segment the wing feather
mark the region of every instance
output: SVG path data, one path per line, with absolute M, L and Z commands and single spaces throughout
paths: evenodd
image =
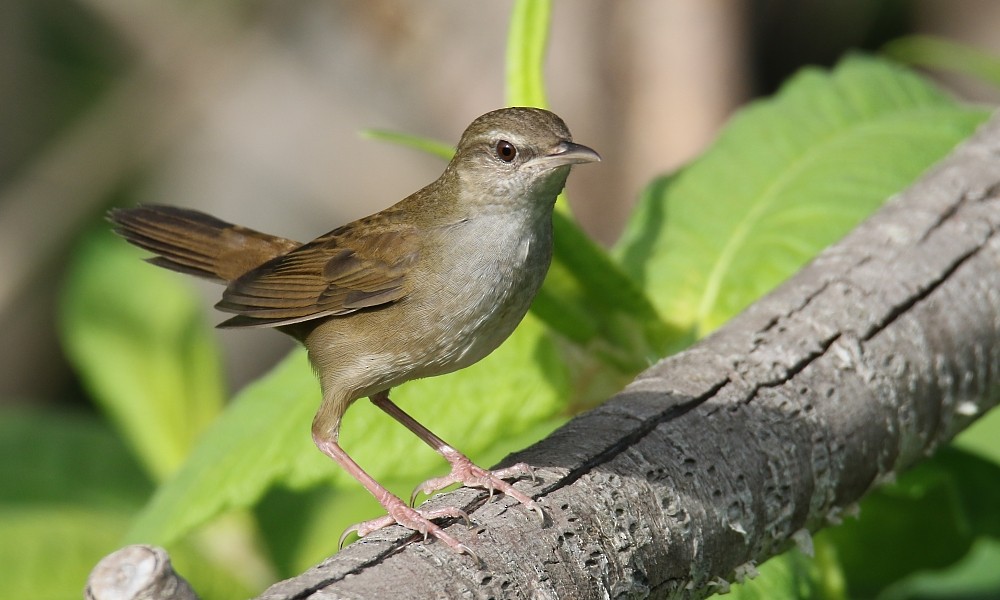
M 329 316 L 344 315 L 365 308 L 371 308 L 397 301 L 407 294 L 407 275 L 418 256 L 417 236 L 414 227 L 398 221 L 390 210 L 347 225 L 261 265 L 232 282 L 225 291 L 217 309 L 238 315 L 223 323 L 219 327 L 271 327 L 291 324 Z

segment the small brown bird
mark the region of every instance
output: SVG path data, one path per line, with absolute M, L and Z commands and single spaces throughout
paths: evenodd
M 303 342 L 322 386 L 323 400 L 311 426 L 315 445 L 354 476 L 384 506 L 388 515 L 350 527 L 360 536 L 394 523 L 437 538 L 461 552 L 474 553 L 428 519 L 440 517 L 467 517 L 459 508 L 422 511 L 410 507 L 367 474 L 337 443 L 342 415 L 354 401 L 365 396 L 450 461 L 450 474 L 422 483 L 413 493 L 431 493 L 454 483 L 502 491 L 539 513 L 536 502 L 503 480 L 531 472 L 523 463 L 493 473 L 479 467 L 389 401 L 389 389 L 410 380 L 449 373 L 479 361 L 500 345 L 521 321 L 542 283 L 552 256 L 552 210 L 572 165 L 601 160 L 597 152 L 573 142 L 564 121 L 551 112 L 534 108 L 505 108 L 480 116 L 466 129 L 448 166 L 437 180 L 389 208 L 343 226 L 305 244 L 247 229 L 195 211 L 165 206 L 143 206 L 109 211 L 117 233 L 133 244 L 158 254 L 148 262 L 173 270 L 223 282 L 227 285 L 217 309 L 234 315 L 219 327 L 273 327 Z

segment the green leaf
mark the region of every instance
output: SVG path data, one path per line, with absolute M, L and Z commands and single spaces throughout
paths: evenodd
M 903 474 L 896 483 L 876 491 L 862 502 L 859 520 L 847 520 L 839 527 L 824 531 L 819 536 L 835 544 L 852 597 L 872 597 L 904 577 L 923 571 L 940 569 L 954 565 L 967 555 L 978 538 L 1000 539 L 1000 466 L 963 451 L 948 447 L 942 450 L 932 459 Z
M 309 426 L 319 398 L 318 384 L 310 372 L 304 350 L 293 353 L 269 373 L 243 390 L 205 432 L 176 476 L 162 485 L 139 517 L 128 537 L 131 542 L 168 544 L 228 508 L 252 506 L 270 484 L 288 478 L 295 468 L 306 468 L 295 464 L 301 456 L 313 469 L 325 467 L 311 442 Z
M 292 577 L 307 569 L 332 553 L 331 539 L 343 529 L 343 521 L 359 522 L 370 517 L 368 510 L 369 498 L 366 491 L 359 485 L 354 489 L 327 485 L 305 490 L 293 490 L 280 486 L 271 489 L 253 509 L 260 525 L 260 532 L 271 560 L 278 567 L 278 576 L 282 578 Z
M 0 476 L 0 544 L 0 598 L 56 598 L 79 597 L 88 573 L 102 556 L 117 548 L 131 518 L 150 491 L 150 482 L 122 444 L 105 425 L 92 418 L 52 412 L 1 410 L 0 416 Z
M 91 417 L 52 412 L 8 410 L 0 410 L 0 455 L 6 458 L 0 462 L 0 480 L 6 483 L 0 487 L 0 505 L 72 504 L 81 506 L 130 511 L 142 505 L 151 490 L 150 481 L 134 461 L 120 440 L 103 424 Z
M 384 141 L 415 149 L 449 161 L 454 154 L 455 150 L 454 146 L 440 141 L 424 137 L 386 130 L 372 129 L 362 130 L 362 136 L 368 139 Z
M 506 62 L 507 102 L 508 106 L 530 106 L 542 108 L 547 107 L 544 83 L 544 65 L 551 12 L 551 0 L 517 0 L 514 4 L 508 36 Z
M 976 421 L 968 428 L 960 433 L 953 442 L 954 446 L 965 451 L 975 454 L 1000 466 L 1000 410 L 993 409 Z
M 144 255 L 116 237 L 105 227 L 85 238 L 74 255 L 60 308 L 62 342 L 67 354 L 95 401 L 110 417 L 155 479 L 163 479 L 181 463 L 197 436 L 219 411 L 224 397 L 220 356 L 211 330 L 205 323 L 202 302 L 178 275 L 149 266 L 138 259 Z
M 206 432 L 177 476 L 160 489 L 137 521 L 128 538 L 138 542 L 167 544 L 228 509 L 253 506 L 269 488 L 277 484 L 297 490 L 321 483 L 355 491 L 360 486 L 313 446 L 309 432 L 312 417 L 319 404 L 319 388 L 302 351 L 296 351 L 265 377 L 248 387 Z M 411 382 L 392 392 L 394 400 L 423 423 L 478 462 L 487 463 L 544 436 L 562 421 L 561 412 L 569 386 L 569 376 L 539 322 L 530 316 L 498 350 L 478 364 L 450 375 Z M 401 482 L 395 493 L 405 497 L 419 481 L 447 471 L 445 462 L 407 430 L 363 399 L 346 412 L 340 443 L 376 480 Z M 368 509 L 377 515 L 378 508 L 372 500 Z
M 79 597 L 90 570 L 106 555 L 122 546 L 122 539 L 134 517 L 151 492 L 151 482 L 120 439 L 106 424 L 88 416 L 53 412 L 0 410 L 0 454 L 8 459 L 0 463 L 0 525 L 0 598 L 62 598 Z M 179 571 L 194 584 L 204 598 L 237 598 L 249 596 L 253 591 L 229 572 L 230 567 L 213 554 L 220 542 L 201 548 L 181 544 L 170 549 L 172 560 Z
M 9 598 L 58 599 L 80 597 L 89 572 L 104 555 L 116 549 L 122 533 L 126 528 L 129 515 L 90 507 L 70 506 L 25 506 L 4 507 L 0 513 L 0 528 L 3 532 L 0 543 L 0 597 Z
M 1000 58 L 964 44 L 933 36 L 914 35 L 899 38 L 885 45 L 881 50 L 885 55 L 896 60 L 914 66 L 945 70 L 974 77 L 1000 89 Z
M 962 106 L 908 70 L 870 58 L 853 57 L 843 61 L 832 73 L 809 68 L 799 73 L 773 98 L 752 104 L 732 119 L 711 149 L 694 163 L 673 176 L 655 181 L 646 191 L 616 251 L 629 273 L 641 280 L 660 312 L 673 326 L 699 337 L 719 325 L 796 271 L 824 247 L 837 240 L 893 194 L 902 189 L 970 133 L 989 115 L 985 110 Z
M 1000 541 L 987 538 L 981 538 L 976 540 L 969 552 L 964 558 L 946 569 L 929 572 L 917 573 L 889 586 L 884 592 L 879 595 L 879 600 L 907 600 L 920 599 L 924 600 L 986 599 L 1000 598 Z
M 679 335 L 664 324 L 652 303 L 635 281 L 616 264 L 604 249 L 599 246 L 565 215 L 556 212 L 553 216 L 554 242 L 554 256 L 549 275 L 532 308 L 551 327 L 625 375 L 634 375 L 665 354 Z

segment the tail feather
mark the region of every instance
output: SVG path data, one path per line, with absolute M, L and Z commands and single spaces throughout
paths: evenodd
M 228 283 L 250 270 L 301 245 L 294 241 L 262 233 L 226 222 L 201 212 L 169 206 L 147 205 L 126 209 L 117 208 L 109 211 L 108 218 L 114 225 L 114 231 L 132 244 L 158 255 L 147 260 L 151 263 L 171 270 Z

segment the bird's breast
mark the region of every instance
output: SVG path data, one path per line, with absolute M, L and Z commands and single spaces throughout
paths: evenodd
M 485 357 L 504 341 L 523 318 L 542 283 L 552 259 L 551 219 L 523 220 L 497 215 L 455 226 L 451 250 L 432 272 L 427 272 L 424 280 L 414 283 L 427 285 L 425 290 L 434 290 L 434 301 L 425 303 L 418 318 L 424 321 L 422 330 L 429 333 L 425 346 L 429 351 L 428 362 L 420 376 L 434 375 L 465 367 Z

